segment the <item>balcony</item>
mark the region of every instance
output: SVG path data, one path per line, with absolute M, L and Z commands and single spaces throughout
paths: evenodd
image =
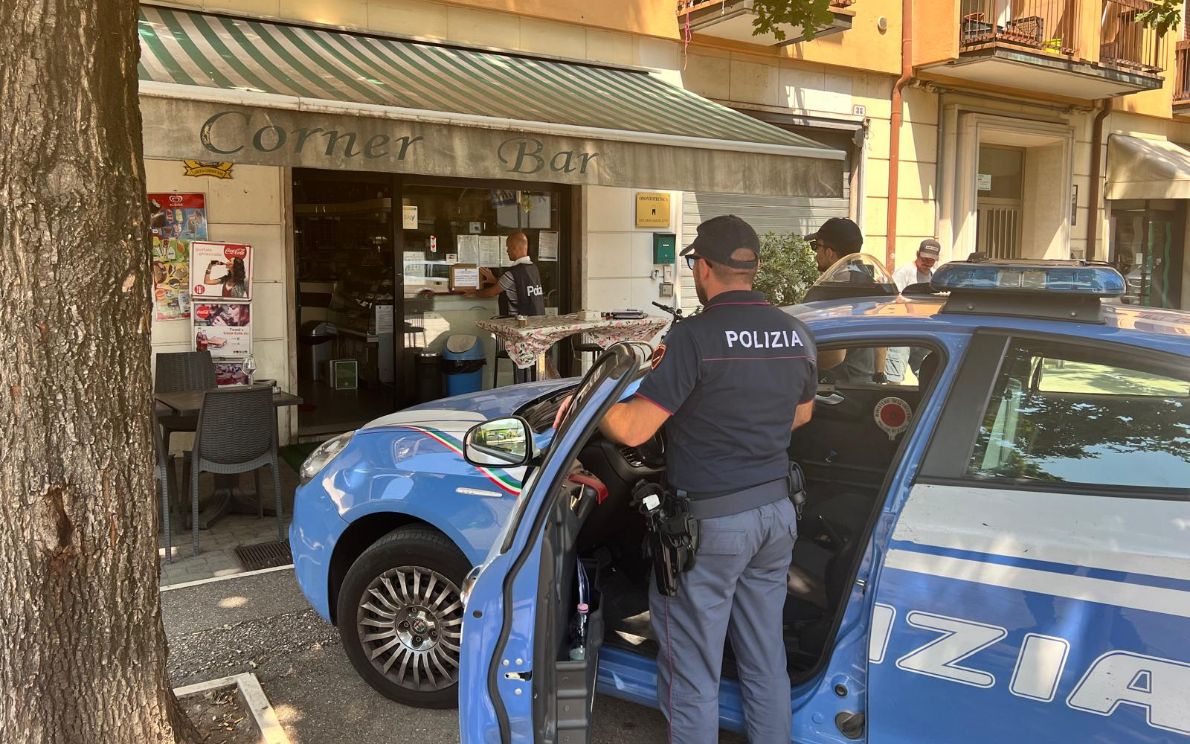
M 1176 83 L 1173 96 L 1173 113 L 1178 118 L 1190 117 L 1190 39 L 1183 39 L 1176 42 Z
M 1136 20 L 1136 15 L 1147 7 L 1150 0 L 959 0 L 958 58 L 923 66 L 922 70 L 965 80 L 1006 88 L 1078 99 L 1094 100 L 1160 88 L 1162 84 L 1163 40 L 1155 31 Z
M 746 43 L 779 47 L 798 43 L 807 40 L 806 30 L 798 26 L 785 27 L 785 40 L 779 40 L 772 34 L 753 35 L 753 22 L 756 16 L 752 0 L 678 0 L 678 19 L 682 28 L 706 36 Z M 851 29 L 854 12 L 849 8 L 855 0 L 831 0 L 830 8 L 833 19 L 829 25 L 814 30 L 814 39 Z

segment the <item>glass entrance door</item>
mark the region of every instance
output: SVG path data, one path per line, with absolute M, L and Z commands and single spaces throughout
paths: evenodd
M 396 388 L 394 338 L 393 188 L 391 176 L 295 169 L 293 183 L 298 369 L 298 391 L 305 403 L 299 408 L 299 435 L 314 436 L 350 430 L 394 410 Z
M 1180 308 L 1184 259 L 1184 240 L 1185 208 L 1182 202 L 1173 200 L 1157 201 L 1113 202 L 1111 216 L 1112 228 L 1111 260 L 1125 277 L 1127 289 L 1124 301 L 1128 303 L 1161 308 Z
M 494 339 L 474 325 L 476 320 L 493 317 L 500 313 L 499 297 L 479 297 L 469 292 L 481 267 L 498 276 L 510 268 L 506 239 L 514 232 L 523 232 L 528 240 L 529 258 L 540 273 L 547 315 L 557 313 L 562 305 L 565 280 L 562 257 L 564 239 L 562 198 L 567 191 L 546 186 L 527 188 L 472 181 L 424 181 L 409 179 L 401 187 L 402 296 L 405 308 L 396 325 L 404 348 L 399 364 L 403 379 L 413 381 L 399 392 L 410 403 L 492 387 L 496 361 Z M 478 364 L 455 364 L 459 357 L 481 356 L 486 362 L 478 377 L 469 371 Z M 498 361 L 499 385 L 511 380 L 512 364 L 505 358 Z M 446 376 L 434 372 L 444 361 Z M 447 342 L 452 336 L 457 337 L 448 349 Z

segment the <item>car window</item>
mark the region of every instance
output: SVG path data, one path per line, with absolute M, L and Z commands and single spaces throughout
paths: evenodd
M 844 347 L 819 349 L 819 383 L 828 385 L 857 386 L 894 385 L 908 387 L 919 387 L 923 381 L 929 383 L 930 377 L 936 370 L 936 359 L 927 361 L 932 351 L 926 346 L 908 346 L 892 347 L 869 345 L 851 345 Z M 875 374 L 879 359 L 883 356 L 884 381 L 879 383 Z
M 1043 341 L 1015 341 L 1010 346 L 983 417 L 967 472 L 972 478 L 1155 488 L 1186 488 L 1190 481 L 1190 374 L 1144 361 L 1143 354 L 1134 354 L 1125 359 L 1106 361 L 1104 351 Z

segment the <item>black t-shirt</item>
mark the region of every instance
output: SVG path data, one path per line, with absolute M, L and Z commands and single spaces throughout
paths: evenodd
M 654 367 L 641 383 L 637 395 L 672 413 L 666 424 L 668 480 L 676 488 L 704 494 L 738 490 L 784 477 L 788 472 L 788 447 L 796 405 L 813 400 L 817 390 L 816 348 L 808 328 L 793 316 L 769 304 L 759 292 L 733 291 L 714 296 L 703 313 L 675 325 L 654 357 Z

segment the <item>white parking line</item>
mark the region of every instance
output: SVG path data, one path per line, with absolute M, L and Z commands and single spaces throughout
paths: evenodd
M 293 563 L 286 565 L 236 573 L 227 575 L 198 580 L 167 585 L 160 587 L 161 592 L 193 587 L 218 582 L 260 575 L 274 572 L 294 569 Z

